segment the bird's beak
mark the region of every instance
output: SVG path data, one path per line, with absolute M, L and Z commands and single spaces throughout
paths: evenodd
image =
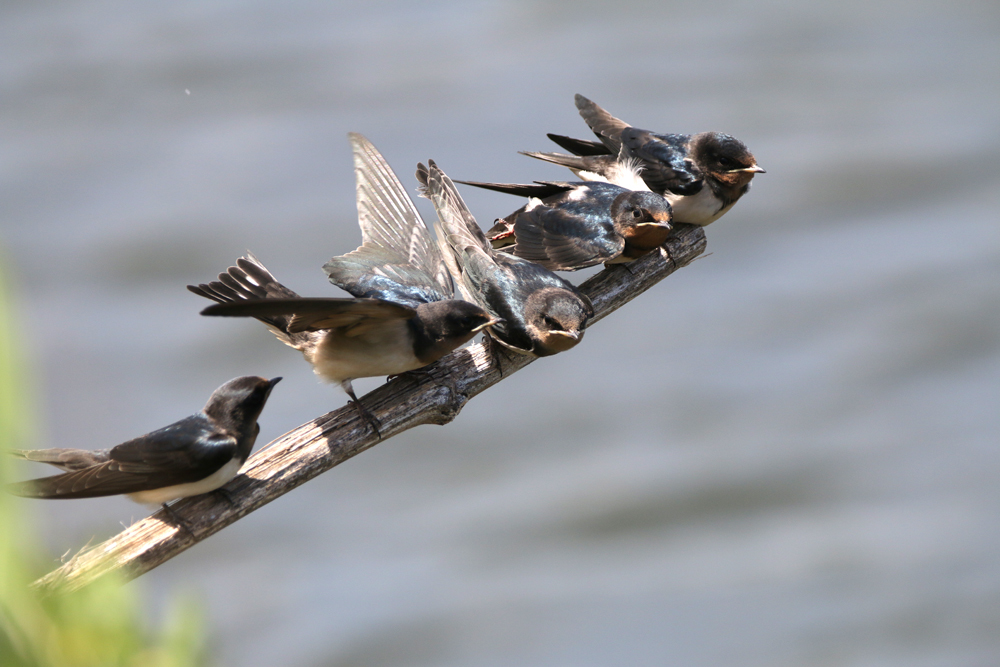
M 274 388 L 273 387 L 284 378 L 281 377 L 275 377 L 270 380 L 268 384 L 269 384 L 269 390 Z
M 545 344 L 556 352 L 561 352 L 572 348 L 579 342 L 583 335 L 583 331 L 576 332 L 564 331 L 547 331 L 544 336 Z
M 660 223 L 664 223 L 669 226 L 672 222 L 672 213 L 671 209 L 666 211 L 659 211 L 653 214 L 653 219 Z
M 474 333 L 478 333 L 484 329 L 503 322 L 505 321 L 502 318 L 496 317 L 478 327 L 473 330 Z
M 766 173 L 765 169 L 764 169 L 756 164 L 750 167 L 732 170 L 731 169 L 730 173 L 736 173 L 740 172 L 749 173 Z

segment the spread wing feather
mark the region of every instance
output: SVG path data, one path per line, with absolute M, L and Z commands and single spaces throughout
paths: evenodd
M 422 185 L 422 193 L 432 201 L 438 214 L 438 220 L 435 225 L 442 252 L 450 266 L 454 278 L 466 298 L 478 304 L 497 317 L 502 317 L 486 297 L 487 286 L 512 279 L 504 274 L 494 258 L 492 247 L 459 193 L 452 180 L 430 159 L 427 166 L 418 165 L 417 176 Z
M 331 259 L 324 267 L 331 281 L 357 297 L 388 299 L 402 304 L 413 305 L 452 298 L 454 291 L 452 281 L 437 246 L 431 238 L 413 203 L 386 161 L 370 142 L 360 134 L 350 133 L 350 139 L 354 155 L 358 214 L 362 235 L 362 245 L 354 251 Z

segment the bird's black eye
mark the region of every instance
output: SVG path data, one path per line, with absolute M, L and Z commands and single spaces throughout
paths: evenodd
M 632 212 L 632 217 L 637 219 L 642 217 L 643 213 L 642 209 L 640 208 L 635 208 Z
M 738 165 L 731 159 L 727 157 L 719 157 L 719 164 L 723 167 L 727 169 L 735 169 Z

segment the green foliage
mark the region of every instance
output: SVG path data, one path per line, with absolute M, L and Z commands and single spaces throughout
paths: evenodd
M 0 667 L 189 667 L 206 664 L 202 617 L 193 603 L 175 603 L 158 634 L 144 627 L 142 609 L 135 584 L 128 585 L 112 576 L 107 576 L 75 593 L 43 597 L 30 588 L 30 582 L 45 573 L 50 561 L 41 555 L 24 514 L 29 503 L 0 491 Z M 0 266 L 0 449 L 25 447 L 30 441 L 28 401 L 19 349 L 5 277 Z M 0 484 L 10 480 L 11 458 L 0 452 Z

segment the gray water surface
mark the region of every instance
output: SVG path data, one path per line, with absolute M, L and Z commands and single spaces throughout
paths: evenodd
M 545 132 L 587 136 L 571 100 L 578 91 L 637 126 L 668 132 L 727 131 L 745 140 L 767 171 L 731 213 L 707 229 L 709 253 L 587 333 L 577 350 L 535 364 L 476 399 L 448 427 L 422 427 L 388 441 L 274 502 L 142 578 L 154 609 L 176 590 L 194 590 L 205 604 L 218 662 L 225 666 L 806 665 L 985 667 L 1000 664 L 1000 190 L 1000 7 L 988 2 L 435 3 L 205 2 L 7 2 L 0 6 L 0 240 L 15 278 L 43 446 L 107 447 L 196 411 L 217 385 L 239 374 L 284 375 L 262 417 L 261 444 L 346 401 L 341 391 L 318 382 L 303 361 L 254 322 L 199 318 L 204 303 L 183 285 L 209 280 L 249 248 L 287 285 L 306 295 L 336 296 L 319 267 L 359 243 L 347 131 L 361 131 L 378 146 L 411 189 L 415 162 L 433 157 L 454 178 L 509 181 L 566 178 L 564 171 L 515 154 L 517 150 L 550 150 Z M 145 511 L 123 499 L 24 504 L 39 519 L 52 557 L 113 534 Z M 508 196 L 465 189 L 466 200 L 484 225 L 520 204 Z

